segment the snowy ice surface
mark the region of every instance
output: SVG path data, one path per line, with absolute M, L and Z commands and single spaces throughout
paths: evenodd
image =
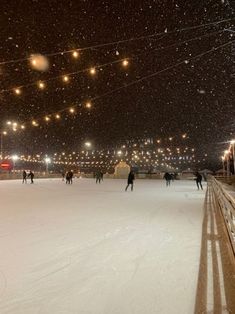
M 203 210 L 204 192 L 196 190 L 195 181 L 175 181 L 170 188 L 166 188 L 164 181 L 150 180 L 136 180 L 134 192 L 124 192 L 126 180 L 105 180 L 100 186 L 91 179 L 76 179 L 72 186 L 65 185 L 60 179 L 48 180 L 35 180 L 35 185 L 22 185 L 20 181 L 0 181 L 1 208 L 0 213 L 0 313 L 23 314 L 139 314 L 192 314 L 194 309 L 199 263 Z

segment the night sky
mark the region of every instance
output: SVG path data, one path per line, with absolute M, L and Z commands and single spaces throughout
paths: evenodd
M 196 1 L 149 1 L 145 0 L 91 1 L 45 1 L 27 1 L 1 0 L 0 37 L 0 63 L 8 61 L 27 58 L 34 53 L 40 53 L 48 56 L 50 67 L 47 72 L 38 72 L 30 68 L 27 60 L 8 63 L 0 65 L 1 88 L 0 99 L 1 104 L 0 108 L 1 124 L 4 130 L 7 119 L 30 124 L 25 130 L 7 136 L 5 147 L 9 152 L 14 151 L 26 153 L 71 151 L 79 147 L 86 140 L 91 140 L 98 147 L 114 146 L 126 140 L 146 137 L 159 138 L 174 136 L 180 145 L 181 134 L 187 133 L 190 142 L 198 151 L 207 152 L 210 158 L 218 158 L 224 149 L 224 143 L 235 136 L 234 127 L 235 108 L 234 103 L 235 89 L 233 73 L 235 73 L 235 45 L 230 45 L 190 61 L 191 58 L 235 39 L 235 33 L 223 31 L 225 27 L 235 30 L 235 11 L 231 2 L 226 0 Z M 75 116 L 63 111 L 60 121 L 42 122 L 38 128 L 30 126 L 31 119 L 42 120 L 45 115 L 59 111 L 71 106 L 81 104 L 95 97 L 90 110 L 77 106 Z M 127 86 L 129 84 L 185 60 L 186 62 L 159 74 Z M 191 29 L 190 27 L 230 18 L 234 20 L 222 23 Z M 97 74 L 93 77 L 87 72 L 81 70 L 108 63 L 97 70 Z M 65 51 L 82 48 L 77 59 L 73 58 L 71 53 L 59 54 Z M 142 38 L 88 49 L 83 49 L 101 44 L 122 41 L 142 36 Z M 69 83 L 65 84 L 59 76 L 81 71 L 71 76 Z M 44 81 L 47 87 L 42 91 L 35 85 L 39 80 Z M 128 67 L 124 68 L 120 62 L 113 63 L 126 57 L 129 61 Z M 21 95 L 15 95 L 12 89 L 23 85 Z M 119 88 L 119 91 L 110 92 Z

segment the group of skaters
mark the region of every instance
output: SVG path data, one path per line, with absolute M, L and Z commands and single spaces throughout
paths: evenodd
M 103 181 L 103 175 L 104 175 L 102 171 L 100 170 L 98 170 L 94 175 L 94 176 L 96 180 L 96 184 L 99 183 L 100 185 L 101 181 Z
M 68 184 L 72 184 L 73 182 L 73 178 L 74 176 L 73 171 L 69 171 L 65 173 L 63 171 L 62 176 L 62 181 L 65 181 L 67 185 Z
M 175 177 L 175 175 L 173 174 L 171 174 L 167 172 L 165 173 L 163 178 L 164 178 L 166 182 L 166 186 L 169 187 L 171 185 L 171 181 L 174 181 Z M 202 175 L 198 172 L 197 172 L 193 175 L 195 175 L 195 179 L 198 190 L 200 189 L 203 190 L 202 181 Z
M 129 173 L 127 180 L 127 185 L 125 189 L 125 191 L 127 191 L 130 185 L 131 191 L 133 191 L 134 185 L 135 175 L 133 170 L 132 169 Z M 66 182 L 66 184 L 72 184 L 73 182 L 73 178 L 74 176 L 73 171 L 70 170 L 70 171 L 62 173 L 62 180 Z M 163 177 L 164 178 L 166 182 L 166 186 L 168 187 L 172 184 L 170 183 L 175 180 L 177 175 L 175 174 L 171 174 L 168 172 L 166 172 Z M 23 174 L 23 179 L 22 183 L 27 183 L 27 182 L 28 177 L 31 181 L 31 185 L 32 184 L 34 183 L 34 174 L 31 170 L 28 174 L 24 169 Z M 195 172 L 195 179 L 198 190 L 200 189 L 203 190 L 202 181 L 202 176 L 199 172 Z M 104 173 L 100 170 L 93 174 L 96 181 L 96 185 L 98 183 L 100 184 L 103 179 Z
M 23 183 L 27 184 L 27 178 L 29 178 L 31 182 L 32 185 L 34 182 L 34 174 L 30 169 L 30 171 L 28 174 L 24 169 L 23 174 L 23 179 L 22 183 L 25 184 Z

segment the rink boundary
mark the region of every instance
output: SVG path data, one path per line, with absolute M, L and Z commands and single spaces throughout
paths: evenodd
M 202 230 L 201 251 L 199 271 L 195 307 L 195 314 L 204 313 L 218 314 L 221 313 L 235 313 L 235 265 L 233 252 L 231 246 L 229 237 L 219 205 L 214 193 L 211 182 L 209 182 L 205 197 L 204 206 L 204 214 Z

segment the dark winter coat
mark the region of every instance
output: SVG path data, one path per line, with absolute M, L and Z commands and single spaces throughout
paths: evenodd
M 197 182 L 201 182 L 202 180 L 202 175 L 200 173 L 196 173 L 196 180 Z
M 167 181 L 169 181 L 173 178 L 172 177 L 169 173 L 165 173 L 164 175 L 164 179 Z
M 128 184 L 133 184 L 133 182 L 135 179 L 134 173 L 130 172 L 128 176 Z

